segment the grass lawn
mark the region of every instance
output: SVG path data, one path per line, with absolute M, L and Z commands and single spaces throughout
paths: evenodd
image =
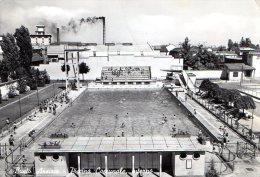
M 1 104 L 0 111 L 0 127 L 1 129 L 5 125 L 5 121 L 8 116 L 10 118 L 10 122 L 12 122 L 18 118 L 20 117 L 20 104 L 18 100 L 19 100 L 19 96 L 14 97 L 16 98 L 10 98 L 6 104 L 5 101 Z M 37 91 L 33 90 L 25 94 L 21 94 L 21 115 L 23 115 L 30 111 L 38 105 Z M 53 84 L 49 84 L 44 87 L 40 87 L 38 88 L 39 92 L 38 91 L 39 98 L 39 102 L 40 102 L 48 98 L 53 96 L 55 92 L 56 94 L 62 90 L 58 88 L 61 84 L 55 84 L 53 88 Z

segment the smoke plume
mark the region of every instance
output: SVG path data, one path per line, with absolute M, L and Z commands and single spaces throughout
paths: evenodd
M 66 25 L 63 25 L 61 26 L 62 32 L 71 32 L 71 31 L 76 34 L 77 33 L 81 30 L 81 26 L 84 24 L 88 24 L 92 25 L 95 24 L 100 21 L 103 17 L 89 17 L 85 18 L 81 18 L 76 20 L 72 18 Z

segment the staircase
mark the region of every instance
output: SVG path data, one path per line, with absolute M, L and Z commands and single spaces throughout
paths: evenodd
M 186 88 L 186 83 L 182 75 L 180 74 L 177 74 L 177 77 L 182 88 Z M 181 77 L 181 75 L 182 76 L 182 80 Z

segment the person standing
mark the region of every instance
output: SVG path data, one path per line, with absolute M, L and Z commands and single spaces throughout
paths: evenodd
M 14 139 L 13 135 L 10 135 L 9 140 L 9 144 L 10 146 L 14 146 Z
M 26 160 L 25 155 L 23 155 L 21 161 L 22 159 L 22 167 L 25 168 L 26 167 L 26 163 L 27 159 Z
M 17 126 L 16 121 L 14 121 L 13 125 L 14 135 L 16 132 Z
M 8 118 L 6 119 L 6 123 L 8 131 L 9 132 L 10 132 L 9 127 L 10 129 L 10 118 Z

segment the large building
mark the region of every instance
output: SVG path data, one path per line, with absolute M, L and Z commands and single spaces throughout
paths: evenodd
M 35 46 L 44 47 L 49 46 L 51 43 L 51 38 L 52 36 L 48 34 L 45 34 L 45 26 L 43 25 L 37 25 L 37 31 L 36 29 L 35 34 L 31 34 L 30 37 L 31 35 L 31 42 L 34 48 Z
M 157 173 L 161 177 L 163 172 L 176 177 L 203 177 L 205 173 L 205 169 L 204 167 L 206 146 L 199 143 L 197 137 L 189 136 L 172 137 L 168 136 L 151 136 L 147 137 L 71 137 L 63 139 L 55 139 L 55 143 L 52 139 L 48 141 L 43 140 L 40 145 L 36 145 L 35 158 L 35 163 L 36 177 L 51 176 L 62 177 L 67 175 L 76 171 L 80 176 L 86 173 L 100 173 L 106 176 L 109 173 L 120 173 L 123 175 L 132 174 L 132 176 L 136 176 L 141 169 L 150 174 Z M 47 174 L 50 170 L 52 174 Z
M 53 61 L 48 64 L 44 64 L 37 67 L 41 70 L 46 70 L 49 74 L 52 79 L 65 79 L 65 74 L 60 69 L 64 62 L 64 58 L 65 50 L 76 49 L 86 49 L 86 51 L 80 52 L 79 63 L 84 62 L 90 67 L 90 72 L 83 78 L 89 80 L 95 80 L 101 78 L 100 74 L 103 67 L 115 67 L 119 66 L 124 67 L 133 66 L 147 66 L 151 68 L 151 77 L 157 79 L 165 79 L 167 74 L 164 70 L 183 70 L 183 58 L 175 58 L 169 55 L 162 55 L 159 51 L 155 51 L 151 45 L 147 44 L 143 45 L 139 45 L 128 43 L 124 43 L 118 44 L 110 43 L 105 45 L 89 44 L 81 44 L 77 46 L 73 45 L 66 44 L 56 45 L 51 45 L 47 47 L 47 55 L 50 61 Z M 77 56 L 76 52 L 69 52 L 68 57 L 68 64 L 71 65 L 69 73 L 69 77 L 75 75 L 72 64 L 73 60 Z

